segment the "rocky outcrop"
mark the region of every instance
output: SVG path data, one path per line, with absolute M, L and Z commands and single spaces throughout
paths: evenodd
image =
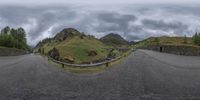
M 58 50 L 55 48 L 54 48 L 48 52 L 48 56 L 56 60 L 59 60 L 60 59 L 60 55 Z
M 148 46 L 140 48 L 142 49 L 146 49 L 156 51 L 168 53 L 180 55 L 191 56 L 200 56 L 200 47 L 196 46 L 189 46 L 175 45 L 150 45 Z
M 26 54 L 29 52 L 26 51 L 13 48 L 0 48 L 0 56 L 17 56 Z

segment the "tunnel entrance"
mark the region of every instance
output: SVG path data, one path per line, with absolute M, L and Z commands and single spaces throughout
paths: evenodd
M 160 52 L 164 51 L 163 50 L 163 47 L 160 47 Z

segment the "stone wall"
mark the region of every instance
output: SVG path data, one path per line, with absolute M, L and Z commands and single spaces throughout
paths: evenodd
M 168 45 L 151 45 L 149 46 L 143 47 L 140 49 L 146 49 L 156 51 L 168 53 L 180 55 L 191 56 L 200 56 L 200 47 L 188 46 L 182 46 Z
M 0 56 L 14 56 L 23 55 L 27 53 L 26 51 L 13 48 L 0 48 Z

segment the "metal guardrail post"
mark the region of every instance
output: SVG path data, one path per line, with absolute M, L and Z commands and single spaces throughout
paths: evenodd
M 110 66 L 109 65 L 108 61 L 106 64 L 106 67 Z
M 62 64 L 62 68 L 64 68 L 64 64 Z

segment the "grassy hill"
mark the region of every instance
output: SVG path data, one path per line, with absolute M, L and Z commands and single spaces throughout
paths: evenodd
M 117 34 L 111 33 L 101 38 L 100 41 L 101 41 L 106 44 L 109 45 L 117 47 L 123 46 L 127 46 L 128 44 L 128 42 L 123 38 L 119 35 Z
M 39 47 L 40 48 L 44 49 L 44 53 L 46 54 L 55 47 L 56 48 L 57 48 L 60 54 L 60 58 L 62 59 L 66 59 L 73 60 L 75 64 L 76 63 L 87 63 L 93 61 L 102 60 L 100 59 L 105 59 L 109 53 L 109 51 L 105 48 L 111 48 L 111 47 L 104 44 L 102 42 L 95 38 L 94 37 L 85 35 L 72 28 L 67 28 L 69 29 L 65 29 L 57 34 L 54 38 L 50 39 L 46 39 L 46 41 L 44 41 L 38 44 L 38 45 L 35 49 L 35 51 L 38 51 Z
M 192 38 L 188 37 L 187 38 L 183 37 L 170 37 L 164 36 L 162 37 L 151 37 L 142 41 L 137 42 L 135 46 L 134 44 L 135 49 L 137 47 L 139 47 L 151 45 L 167 45 L 182 46 L 196 46 L 193 42 Z

